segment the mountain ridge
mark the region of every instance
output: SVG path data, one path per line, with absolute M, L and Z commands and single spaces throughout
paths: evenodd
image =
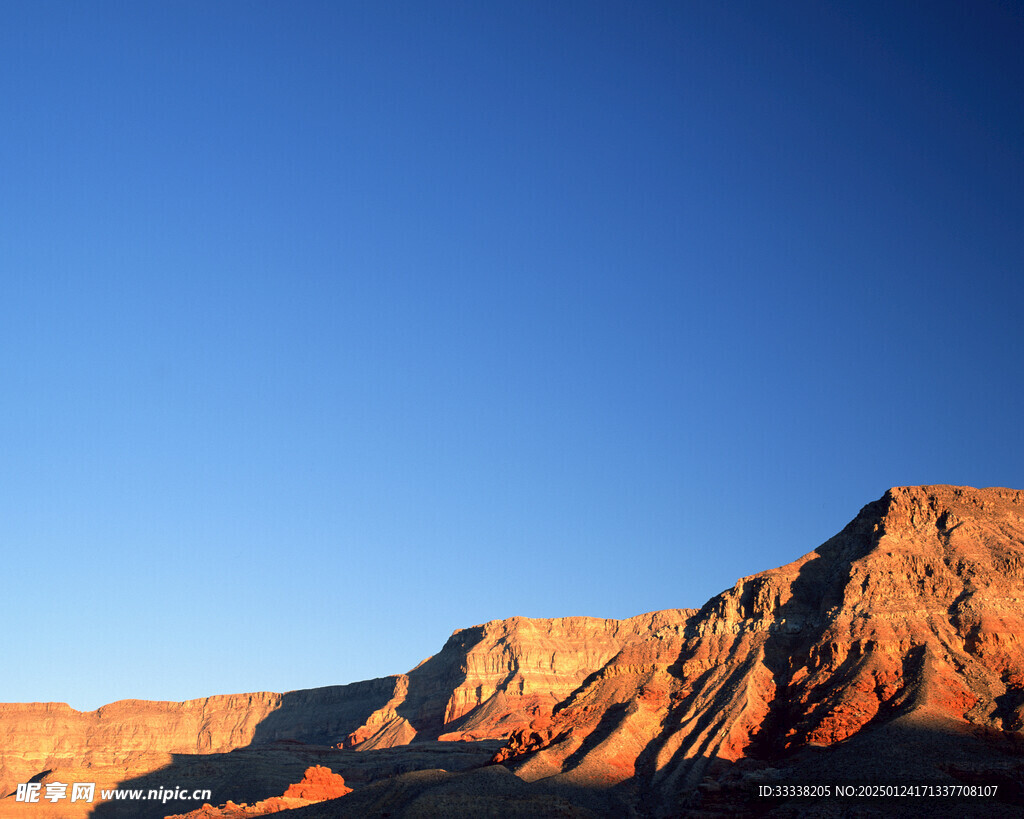
M 289 692 L 224 695 L 176 703 L 125 700 L 81 713 L 64 704 L 0 704 L 0 794 L 44 771 L 103 775 L 112 781 L 136 780 L 188 758 L 246 751 L 268 753 L 295 742 L 342 768 L 356 757 L 460 746 L 481 748 L 477 763 L 501 764 L 524 782 L 618 794 L 643 815 L 674 815 L 702 802 L 742 800 L 755 780 L 780 776 L 786 760 L 813 771 L 821 752 L 840 757 L 854 746 L 870 747 L 879 758 L 896 758 L 873 737 L 947 735 L 1024 794 L 1024 765 L 1016 752 L 1024 717 L 1024 491 L 934 485 L 893 488 L 865 506 L 839 533 L 789 564 L 743 577 L 698 609 L 666 609 L 619 620 L 585 617 L 499 619 L 453 632 L 440 651 L 404 674 L 343 685 Z M 957 754 L 932 750 L 899 764 L 956 780 L 947 769 Z M 360 805 L 359 788 L 338 804 Z M 365 770 L 342 770 L 357 785 Z M 956 770 L 979 776 L 963 759 Z M 504 744 L 485 753 L 488 741 Z

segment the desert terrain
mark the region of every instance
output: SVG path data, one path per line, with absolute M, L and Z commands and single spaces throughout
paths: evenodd
M 894 488 L 864 507 L 839 534 L 787 565 L 743 578 L 699 608 L 658 611 L 622 620 L 577 617 L 497 620 L 455 631 L 439 652 L 406 673 L 352 684 L 281 693 L 232 694 L 182 702 L 121 701 L 84 713 L 58 702 L 0 704 L 0 817 L 238 817 L 280 813 L 289 817 L 366 816 L 661 816 L 1019 815 L 1024 789 L 1024 491 L 925 485 Z M 210 789 L 210 800 L 16 801 L 18 784 L 94 782 L 100 789 Z M 891 789 L 924 787 L 933 792 L 895 798 Z M 839 797 L 846 785 L 863 792 Z

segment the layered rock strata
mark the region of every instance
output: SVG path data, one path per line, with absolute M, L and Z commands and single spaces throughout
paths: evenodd
M 838 535 L 790 565 L 741 579 L 680 625 L 668 626 L 630 644 L 556 708 L 553 716 L 516 732 L 497 758 L 527 780 L 551 777 L 606 787 L 630 780 L 670 801 L 699 787 L 715 761 L 782 758 L 807 747 L 828 747 L 896 719 L 912 716 L 919 722 L 952 723 L 1000 732 L 1020 732 L 1024 715 L 1024 492 L 938 486 L 893 489 L 867 507 Z
M 456 631 L 438 654 L 402 675 L 337 687 L 279 694 L 248 694 L 179 703 L 121 702 L 84 714 L 59 704 L 0 705 L 0 792 L 32 777 L 87 771 L 97 781 L 121 781 L 205 755 L 227 759 L 233 749 L 271 749 L 289 743 L 337 756 L 336 771 L 353 749 L 363 756 L 470 741 L 505 741 L 492 761 L 516 773 L 519 782 L 540 782 L 553 805 L 567 793 L 604 793 L 643 814 L 675 815 L 701 803 L 736 811 L 729 789 L 800 770 L 808 773 L 857 759 L 862 777 L 929 776 L 954 783 L 997 777 L 1006 793 L 1024 795 L 1024 495 L 1015 490 L 930 486 L 895 488 L 867 506 L 838 535 L 787 566 L 744 578 L 697 610 L 665 610 L 620 621 L 578 617 L 543 620 L 512 618 Z M 467 789 L 504 780 L 454 775 L 413 779 L 422 800 L 459 790 L 466 805 L 481 804 Z M 362 797 L 332 811 L 358 810 Z
M 265 692 L 213 697 L 182 702 L 120 701 L 91 712 L 79 712 L 62 703 L 0 704 L 0 798 L 12 794 L 18 784 L 39 776 L 48 781 L 95 781 L 100 790 L 168 766 L 186 755 L 222 754 L 245 747 L 270 747 L 282 743 L 365 751 L 405 745 L 413 741 L 505 739 L 515 730 L 548 713 L 591 674 L 642 635 L 685 620 L 693 611 L 670 610 L 619 621 L 584 617 L 537 620 L 522 618 L 495 621 L 454 632 L 441 651 L 406 674 L 351 684 L 278 694 Z

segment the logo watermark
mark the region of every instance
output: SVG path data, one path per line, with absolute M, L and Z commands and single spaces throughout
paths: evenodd
M 53 782 L 47 783 L 31 782 L 18 784 L 15 796 L 15 802 L 38 803 L 45 800 L 54 803 L 67 799 L 70 803 L 79 802 L 94 803 L 97 792 L 95 783 L 71 783 Z M 208 788 L 191 790 L 177 787 L 167 788 L 162 786 L 158 789 L 104 789 L 99 791 L 99 801 L 128 800 L 140 800 L 157 801 L 164 803 L 175 800 L 196 801 L 211 801 L 211 792 Z

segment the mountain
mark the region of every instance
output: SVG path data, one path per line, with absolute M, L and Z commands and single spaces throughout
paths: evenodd
M 665 611 L 621 621 L 579 617 L 538 620 L 514 618 L 456 631 L 440 651 L 406 674 L 350 684 L 277 694 L 265 692 L 220 696 L 182 702 L 120 701 L 91 712 L 79 712 L 62 703 L 0 704 L 0 795 L 13 793 L 17 785 L 47 770 L 46 781 L 94 781 L 102 789 L 190 760 L 209 760 L 244 749 L 267 756 L 287 757 L 291 777 L 323 761 L 322 752 L 337 753 L 337 748 L 360 750 L 357 768 L 379 758 L 365 753 L 415 743 L 415 753 L 405 757 L 435 756 L 452 766 L 452 741 L 495 740 L 464 756 L 463 765 L 486 763 L 512 730 L 528 726 L 534 717 L 546 714 L 629 643 L 668 624 L 682 623 L 692 611 Z M 256 791 L 260 800 L 277 795 L 293 780 L 274 778 Z M 345 780 L 366 781 L 367 773 L 346 766 Z M 245 790 L 222 799 L 254 801 Z M 373 769 L 392 773 L 393 767 L 375 762 Z M 394 771 L 411 770 L 404 761 Z M 296 753 L 318 749 L 313 757 Z
M 35 776 L 42 781 L 92 781 L 144 788 L 191 784 L 212 789 L 212 803 L 260 801 L 279 796 L 311 766 L 327 766 L 355 789 L 345 797 L 293 811 L 295 816 L 482 814 L 579 815 L 828 814 L 840 805 L 914 815 L 944 811 L 1015 816 L 1024 788 L 1024 493 L 1010 489 L 927 486 L 894 488 L 864 508 L 838 535 L 789 565 L 743 578 L 699 609 L 665 610 L 620 621 L 581 617 L 500 620 L 455 632 L 439 653 L 406 674 L 348 685 L 279 694 L 232 695 L 178 703 L 124 701 L 84 714 L 61 704 L 0 704 L 0 795 Z M 985 794 L 947 799 L 835 799 L 835 787 L 869 783 L 985 787 Z M 108 802 L 94 807 L 94 816 L 160 816 L 195 810 L 195 802 L 176 801 L 165 806 Z M 50 806 L 15 804 L 12 797 L 0 801 L 0 816 L 43 816 Z M 808 783 L 834 789 L 828 797 L 793 797 L 778 788 Z M 64 803 L 60 815 L 85 816 L 86 809 Z M 761 799 L 764 787 L 782 795 Z
M 1020 795 L 1024 757 L 999 750 L 1020 747 L 1024 708 L 1024 492 L 937 486 L 893 489 L 863 510 L 843 531 L 812 552 L 787 566 L 747 577 L 708 602 L 681 627 L 666 629 L 631 644 L 557 707 L 549 722 L 516 733 L 498 757 L 526 781 L 552 776 L 563 780 L 604 786 L 628 783 L 650 810 L 670 812 L 698 803 L 701 784 L 716 785 L 741 760 L 789 762 L 792 773 L 775 779 L 793 784 L 815 780 L 957 782 L 989 775 L 1003 784 L 1005 796 Z M 987 743 L 964 762 L 950 746 L 957 739 Z M 905 759 L 892 741 L 915 747 L 930 737 L 939 745 L 938 752 L 919 747 Z M 860 748 L 858 753 L 824 755 L 815 750 Z

